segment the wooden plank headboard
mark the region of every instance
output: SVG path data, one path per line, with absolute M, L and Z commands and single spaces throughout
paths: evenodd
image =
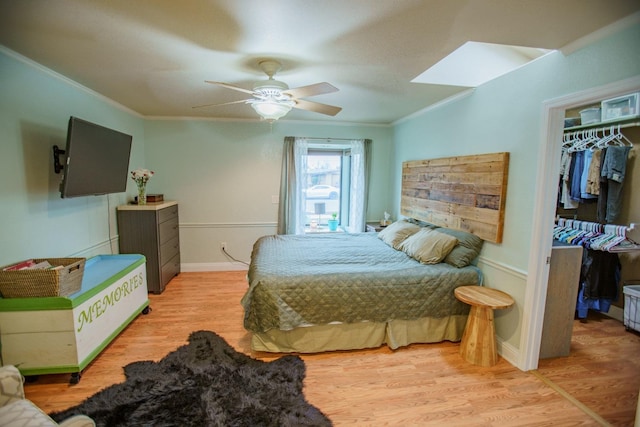
M 462 230 L 472 233 L 487 241 L 501 243 L 502 239 L 508 172 L 509 152 L 497 153 L 403 162 L 402 178 L 401 215 L 413 218 L 440 226 Z

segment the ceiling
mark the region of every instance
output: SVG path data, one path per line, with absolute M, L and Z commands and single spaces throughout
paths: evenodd
M 258 59 L 276 58 L 284 65 L 275 77 L 293 88 L 326 81 L 337 87 L 339 92 L 312 97 L 308 99 L 344 108 L 335 117 L 294 109 L 284 119 L 388 124 L 466 90 L 462 87 L 411 83 L 413 79 L 466 42 L 472 41 L 554 49 L 558 49 L 640 10 L 640 1 L 634 0 L 270 0 L 0 0 L 0 44 L 109 98 L 144 116 L 153 117 L 211 117 L 227 119 L 256 119 L 257 115 L 249 105 L 239 104 L 193 110 L 196 105 L 230 102 L 246 98 L 246 94 L 209 84 L 205 80 L 220 81 L 250 89 L 255 81 L 267 78 L 258 67 Z

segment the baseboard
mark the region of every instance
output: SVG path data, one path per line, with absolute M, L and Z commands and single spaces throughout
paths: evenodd
M 512 345 L 508 343 L 503 341 L 498 337 L 496 342 L 497 346 L 498 353 L 506 360 L 515 367 L 522 370 L 518 365 L 518 361 L 520 358 L 520 354 L 519 350 Z
M 624 312 L 623 308 L 622 308 L 612 305 L 607 313 L 602 313 L 602 314 L 617 320 L 621 322 L 624 322 Z
M 221 271 L 244 271 L 248 270 L 248 266 L 245 264 L 237 262 L 222 262 L 218 263 L 185 263 L 181 264 L 181 272 L 198 272 Z

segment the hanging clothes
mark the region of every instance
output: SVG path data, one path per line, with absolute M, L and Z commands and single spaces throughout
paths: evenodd
M 570 195 L 571 199 L 577 202 L 581 202 L 581 189 L 581 177 L 584 165 L 584 151 L 578 151 L 573 153 L 573 158 L 570 169 Z
M 559 190 L 559 205 L 566 209 L 578 209 L 579 203 L 571 199 L 570 194 L 570 187 L 571 174 L 570 172 L 573 155 L 566 150 L 563 149 L 561 159 L 560 179 Z
M 576 308 L 578 317 L 582 319 L 586 318 L 589 308 L 603 312 L 608 312 L 612 302 L 617 298 L 617 290 L 621 275 L 621 266 L 617 253 L 612 253 L 598 250 L 586 249 L 583 252 L 583 257 L 580 275 L 580 288 Z
M 600 184 L 599 191 L 599 196 L 597 204 L 597 221 L 601 223 L 605 223 L 606 221 L 607 210 L 608 188 L 608 180 L 606 176 L 603 176 L 602 171 L 604 163 L 606 156 L 607 148 L 602 150 L 601 159 L 601 171 L 599 180 Z
M 592 299 L 602 298 L 609 299 L 616 299 L 621 266 L 619 261 L 618 254 L 600 250 L 588 249 L 583 252 L 583 259 L 581 271 L 581 281 L 585 284 L 584 297 Z
M 586 192 L 591 195 L 598 196 L 600 189 L 600 183 L 602 160 L 602 150 L 595 150 L 592 155 L 592 157 L 589 168 L 587 173 L 586 182 Z
M 582 152 L 583 154 L 583 168 L 581 173 L 580 182 L 580 199 L 584 202 L 595 202 L 598 196 L 590 193 L 588 190 L 588 181 L 589 171 L 591 167 L 593 156 L 593 151 L 589 150 L 586 150 Z
M 597 220 L 602 223 L 614 223 L 619 218 L 623 200 L 623 184 L 626 172 L 626 166 L 631 147 L 627 146 L 611 146 L 604 149 L 569 152 L 564 151 L 561 160 L 560 178 L 558 188 L 558 206 L 568 209 L 577 209 L 580 203 L 597 203 Z
M 597 201 L 598 196 L 588 192 L 587 185 L 589 170 L 591 167 L 593 152 L 589 150 L 572 152 L 571 154 L 572 160 L 570 166 L 570 198 L 575 203 L 589 203 Z
M 606 211 L 605 222 L 612 223 L 616 221 L 620 213 L 622 201 L 622 194 L 623 182 L 625 177 L 627 160 L 631 147 L 627 146 L 612 146 L 607 148 L 601 172 L 602 176 L 607 178 L 608 190 L 607 188 Z
M 565 134 L 563 140 L 563 156 L 561 160 L 561 178 L 558 201 L 566 208 L 579 203 L 597 202 L 597 223 L 592 223 L 576 220 L 558 220 L 558 224 L 554 229 L 554 239 L 584 247 L 576 311 L 579 318 L 586 318 L 589 309 L 595 309 L 607 313 L 611 304 L 617 297 L 621 266 L 618 256 L 620 252 L 640 249 L 640 245 L 627 238 L 626 233 L 627 227 L 612 225 L 620 215 L 622 203 L 622 188 L 626 172 L 627 159 L 633 143 L 621 133 L 619 124 L 616 132 L 615 127 L 583 130 Z
M 621 132 L 620 124 L 617 129 L 613 126 L 570 132 L 563 135 L 560 177 L 558 188 L 558 205 L 568 209 L 575 209 L 579 203 L 597 202 L 597 220 L 602 223 L 614 223 L 619 215 L 622 202 L 622 186 L 625 176 L 627 159 L 633 143 Z

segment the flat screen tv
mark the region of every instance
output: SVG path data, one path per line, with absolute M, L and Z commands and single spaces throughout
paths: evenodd
M 63 176 L 60 186 L 61 197 L 64 198 L 125 192 L 129 173 L 129 164 L 132 136 L 72 116 L 69 120 L 66 144 L 66 161 L 62 168 Z

